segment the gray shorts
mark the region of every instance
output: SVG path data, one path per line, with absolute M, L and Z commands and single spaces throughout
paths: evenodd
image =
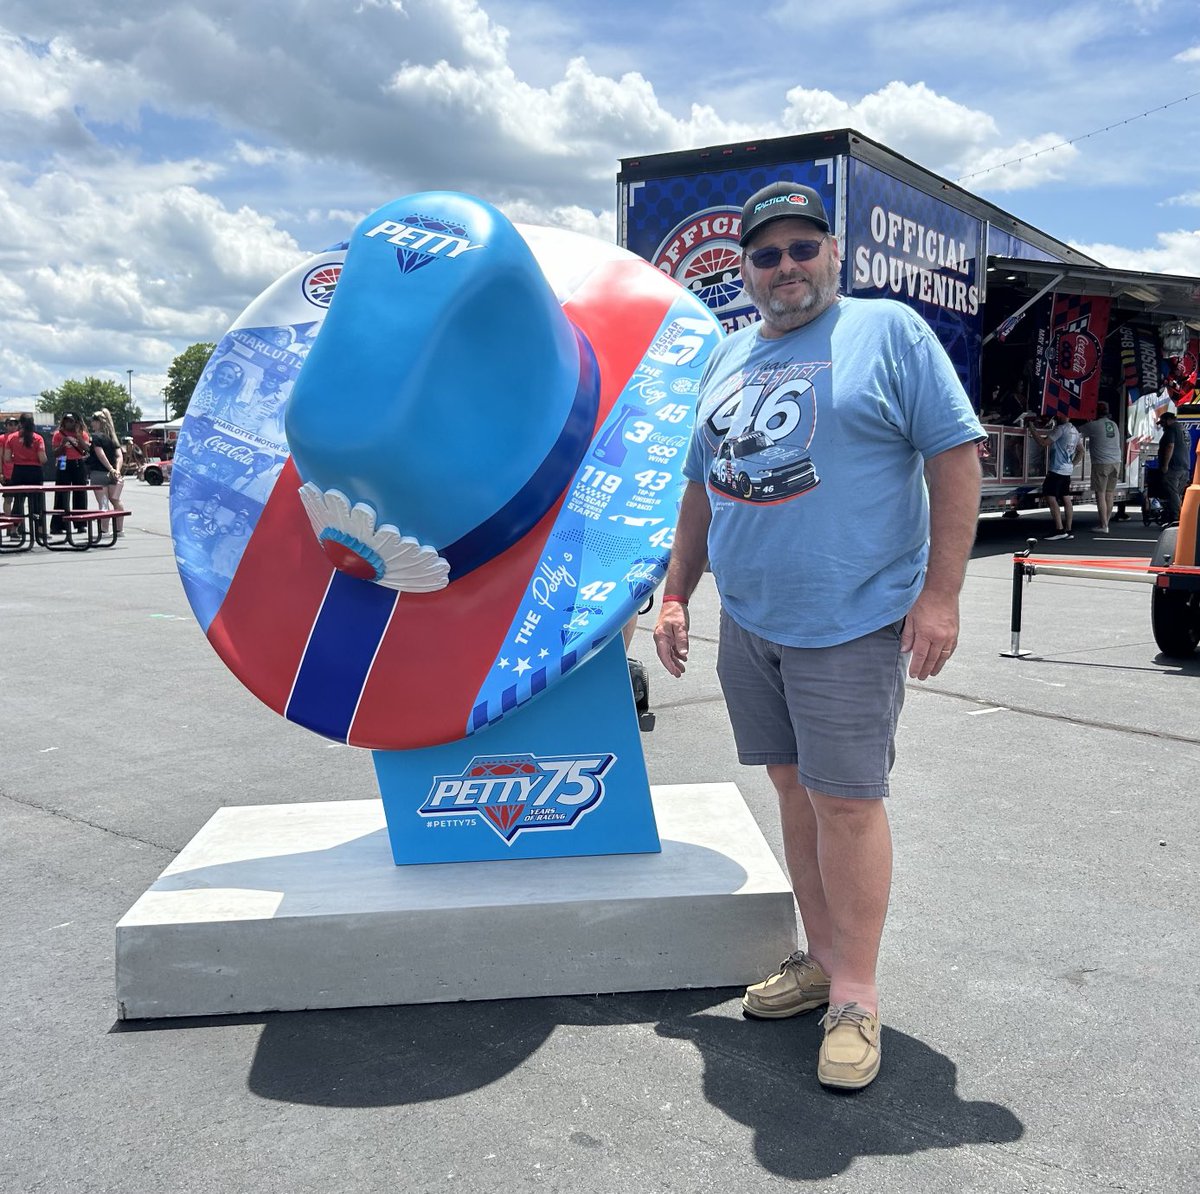
M 904 702 L 907 655 L 900 651 L 901 621 L 847 643 L 821 648 L 797 648 L 777 645 L 748 632 L 722 611 L 717 669 L 735 738 L 740 762 L 747 765 L 795 764 L 799 781 L 812 790 L 839 797 L 876 798 L 888 796 L 888 776 L 895 757 L 895 729 Z

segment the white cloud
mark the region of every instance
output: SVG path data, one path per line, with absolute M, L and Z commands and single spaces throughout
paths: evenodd
M 1169 197 L 1160 203 L 1164 206 L 1200 206 L 1200 190 L 1196 190 Z
M 1182 63 L 1195 63 L 1200 62 L 1200 43 L 1174 55 L 1173 60 Z
M 113 154 L 105 165 L 71 166 L 57 159 L 32 178 L 13 164 L 0 163 L 0 298 L 5 313 L 5 390 L 30 394 L 80 372 L 121 377 L 126 367 L 162 375 L 173 356 L 190 342 L 217 337 L 246 302 L 303 256 L 292 237 L 250 209 L 231 210 L 196 186 L 214 174 L 205 163 L 180 162 L 143 166 Z
M 1067 177 L 1081 155 L 1074 145 L 1065 144 L 1062 135 L 1055 133 L 1046 133 L 1031 139 L 1023 139 L 1006 146 L 982 150 L 962 163 L 962 173 L 957 176 L 969 190 L 1008 191 L 1036 187 L 1048 182 L 1061 180 Z
M 756 90 L 775 117 L 733 120 L 716 102 L 664 102 L 650 70 L 645 37 L 564 60 L 546 55 L 532 78 L 517 71 L 512 43 L 524 33 L 513 17 L 513 36 L 475 0 L 327 0 L 323 5 L 293 5 L 280 0 L 165 0 L 149 8 L 132 0 L 5 0 L 5 22 L 23 37 L 0 31 L 0 160 L 0 308 L 7 312 L 1 361 L 6 377 L 32 390 L 59 382 L 68 370 L 122 378 L 135 367 L 138 396 L 188 342 L 217 337 L 241 308 L 302 254 L 344 236 L 364 214 L 396 194 L 444 186 L 479 193 L 520 222 L 544 223 L 613 240 L 616 159 L 626 156 L 850 125 L 951 179 L 1019 156 L 1027 159 L 966 184 L 977 190 L 1008 190 L 1068 177 L 1081 156 L 1074 148 L 1045 152 L 1063 137 L 1055 132 L 1001 128 L 989 111 L 963 103 L 931 85 L 859 68 L 872 82 L 835 93 L 819 82 L 846 76 L 834 54 L 814 63 L 809 85 Z M 864 50 L 888 42 L 882 70 L 899 74 L 898 47 L 922 64 L 954 58 L 966 75 L 994 50 L 976 24 L 915 0 L 862 0 L 852 21 L 831 7 L 802 19 L 834 40 L 853 36 Z M 998 8 L 1009 52 L 1037 65 L 1087 43 L 1110 18 L 1079 6 L 1036 15 Z M 568 6 L 546 4 L 540 19 L 563 23 L 555 43 L 579 45 Z M 776 5 L 773 18 L 794 23 L 797 4 Z M 700 70 L 692 94 L 711 97 Z
M 850 104 L 827 92 L 796 87 L 786 92 L 787 106 L 781 118 L 785 131 L 796 132 L 850 126 L 937 171 L 957 163 L 995 138 L 998 132 L 992 116 L 939 95 L 921 82 L 913 84 L 894 81 Z
M 500 209 L 511 222 L 518 223 L 549 226 L 563 229 L 614 243 L 616 238 L 615 215 L 611 212 L 597 213 L 585 208 L 574 206 L 549 207 L 522 200 L 518 200 L 500 205 Z
M 1200 230 L 1181 230 L 1157 234 L 1154 247 L 1135 249 L 1109 244 L 1073 244 L 1076 248 L 1113 268 L 1200 277 Z
M 991 114 L 961 104 L 932 90 L 923 82 L 912 84 L 895 81 L 850 103 L 826 91 L 792 88 L 787 94 L 788 105 L 782 119 L 783 131 L 800 132 L 850 126 L 952 180 L 981 171 L 988 172 L 967 186 L 998 191 L 1026 188 L 1066 177 L 1079 155 L 1075 147 L 1067 146 L 1048 152 L 1065 139 L 1053 131 L 1007 144 L 996 144 L 1000 133 Z M 999 169 L 1000 163 L 1026 159 Z

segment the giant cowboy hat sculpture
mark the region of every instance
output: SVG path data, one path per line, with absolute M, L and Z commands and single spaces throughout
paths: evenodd
M 665 573 L 700 372 L 722 333 L 700 301 L 642 260 L 595 239 L 548 229 L 517 229 L 492 206 L 463 194 L 431 192 L 398 199 L 362 221 L 345 250 L 315 258 L 276 283 L 242 316 L 214 353 L 213 364 L 232 358 L 253 380 L 271 374 L 271 424 L 251 400 L 223 421 L 199 387 L 176 454 L 171 518 L 184 586 L 214 648 L 251 691 L 286 717 L 330 738 L 381 751 L 406 750 L 450 742 L 494 725 L 564 678 L 612 638 Z M 213 569 L 210 545 L 230 530 L 221 510 L 248 512 L 250 531 L 230 577 Z M 292 329 L 292 346 L 269 332 L 281 325 Z

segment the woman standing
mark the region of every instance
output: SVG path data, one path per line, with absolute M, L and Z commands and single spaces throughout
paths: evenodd
M 56 486 L 86 486 L 88 482 L 86 460 L 89 449 L 90 439 L 78 416 L 71 411 L 63 414 L 58 428 L 52 436 L 52 450 L 56 460 L 55 481 Z M 87 506 L 87 489 L 79 489 L 69 495 L 64 490 L 56 493 L 50 530 L 52 534 L 64 533 L 65 529 L 63 515 L 70 505 L 73 509 L 83 511 Z
M 5 439 L 2 454 L 4 458 L 12 467 L 10 485 L 17 486 L 40 485 L 44 482 L 43 468 L 47 459 L 45 444 L 42 435 L 35 433 L 33 415 L 23 414 L 19 417 L 18 430 Z M 40 519 L 44 508 L 44 498 L 39 494 L 29 495 L 31 513 Z M 13 511 L 19 518 L 24 515 L 26 494 L 13 494 Z
M 90 482 L 95 488 L 99 510 L 123 510 L 120 498 L 124 483 L 122 477 L 122 454 L 111 415 L 106 407 L 92 415 L 90 448 L 87 460 Z M 100 535 L 107 533 L 107 521 L 100 521 L 99 526 Z M 114 531 L 118 536 L 122 533 L 121 519 L 117 519 Z

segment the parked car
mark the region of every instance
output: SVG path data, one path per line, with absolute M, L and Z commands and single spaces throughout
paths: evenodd
M 158 486 L 170 481 L 174 461 L 170 459 L 163 460 L 153 459 L 146 462 L 141 469 L 140 478 L 152 486 Z

